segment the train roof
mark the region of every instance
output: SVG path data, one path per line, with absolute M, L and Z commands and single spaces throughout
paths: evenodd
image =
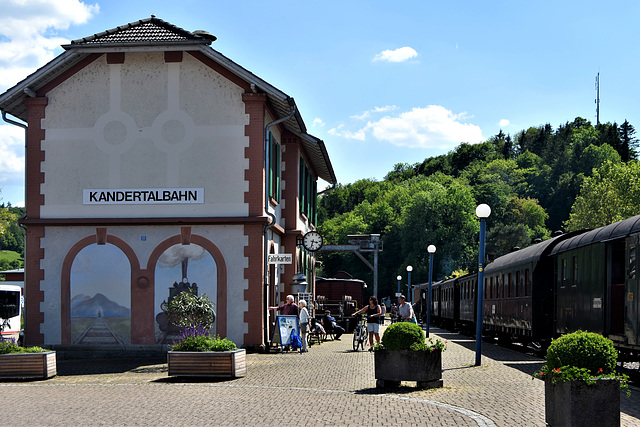
M 603 242 L 625 237 L 630 234 L 640 231 L 640 215 L 638 215 L 606 226 L 587 231 L 566 240 L 555 246 L 551 253 L 552 255 L 592 244 L 598 242 Z
M 542 242 L 510 253 L 497 258 L 486 266 L 485 273 L 488 273 L 495 269 L 501 269 L 536 261 L 551 248 L 560 241 L 565 239 L 569 236 L 565 234 L 551 238 Z

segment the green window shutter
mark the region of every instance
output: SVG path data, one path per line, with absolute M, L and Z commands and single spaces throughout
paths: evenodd
M 281 149 L 280 145 L 276 141 L 275 148 L 275 194 L 274 196 L 278 203 L 280 201 L 281 185 Z

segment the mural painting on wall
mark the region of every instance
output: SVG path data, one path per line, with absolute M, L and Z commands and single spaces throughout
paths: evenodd
M 78 253 L 73 262 L 70 275 L 70 288 L 71 304 L 70 308 L 71 328 L 71 339 L 73 344 L 131 344 L 131 273 L 129 261 L 125 255 L 116 247 L 112 245 L 100 245 L 94 244 L 84 248 Z
M 217 267 L 212 255 L 202 247 L 195 244 L 186 245 L 176 244 L 165 251 L 158 260 L 155 271 L 155 300 L 154 304 L 155 316 L 155 327 L 156 343 L 169 344 L 180 338 L 180 330 L 168 323 L 161 307 L 162 303 L 177 295 L 181 291 L 188 290 L 199 295 L 206 294 L 214 304 L 214 309 L 217 305 Z M 211 330 L 215 331 L 215 324 Z

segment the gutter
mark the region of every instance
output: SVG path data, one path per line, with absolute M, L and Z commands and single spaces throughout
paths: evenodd
M 263 321 L 264 327 L 264 342 L 269 343 L 268 329 L 269 315 L 268 287 L 269 285 L 268 270 L 268 254 L 269 248 L 268 231 L 276 222 L 275 214 L 269 211 L 269 192 L 267 188 L 269 170 L 270 166 L 269 138 L 268 138 L 270 128 L 289 119 L 295 115 L 296 111 L 296 107 L 295 103 L 291 97 L 287 97 L 287 101 L 291 109 L 290 113 L 286 116 L 271 122 L 265 126 L 264 141 L 264 148 L 265 160 L 264 164 L 265 170 L 265 192 L 264 207 L 266 214 L 270 217 L 269 221 L 264 227 L 264 269 L 263 273 L 264 289 L 264 317 Z

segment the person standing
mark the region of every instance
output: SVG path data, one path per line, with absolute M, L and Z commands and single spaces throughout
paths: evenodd
M 398 299 L 399 300 L 398 313 L 400 321 L 409 322 L 414 322 L 414 313 L 411 304 L 407 303 L 405 295 L 400 295 Z
M 367 345 L 372 345 L 374 337 L 375 337 L 377 343 L 380 344 L 380 338 L 379 333 L 380 323 L 381 309 L 375 296 L 371 296 L 369 299 L 369 304 L 356 312 L 355 314 L 360 314 L 366 312 L 367 318 L 367 330 L 369 333 L 369 344 Z M 374 349 L 370 348 L 370 352 Z
M 299 307 L 295 304 L 295 300 L 293 295 L 287 295 L 286 299 L 286 303 L 277 307 L 273 306 L 268 308 L 271 309 L 280 311 L 282 315 L 292 315 L 299 316 Z
M 308 342 L 309 322 L 310 316 L 306 307 L 306 301 L 301 299 L 298 303 L 300 310 L 299 320 L 301 339 L 302 343 L 302 347 L 301 352 L 308 352 Z

